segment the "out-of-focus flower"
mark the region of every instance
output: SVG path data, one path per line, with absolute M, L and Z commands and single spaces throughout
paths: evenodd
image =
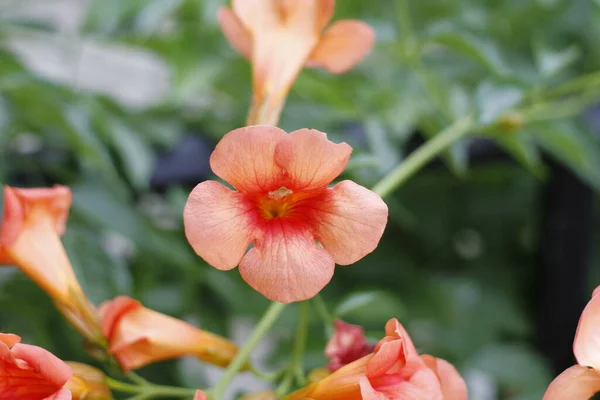
M 102 330 L 109 344 L 109 353 L 113 355 L 124 371 L 136 369 L 157 361 L 189 355 L 193 355 L 207 362 L 220 366 L 227 366 L 236 354 L 238 350 L 235 344 L 224 338 L 197 328 L 188 323 L 143 307 L 139 302 L 125 296 L 121 296 L 102 304 L 99 310 L 101 317 Z
M 240 398 L 239 400 L 278 400 L 278 398 L 275 392 L 271 390 L 265 390 L 267 391 L 263 391 L 247 395 Z
M 591 299 L 586 306 L 581 315 L 574 341 L 574 353 L 578 364 L 567 369 L 552 382 L 544 395 L 543 400 L 587 400 L 600 390 L 600 286 L 595 289 Z
M 71 369 L 62 361 L 46 350 L 39 347 L 20 343 L 20 336 L 0 333 L 0 400 L 71 400 L 71 392 L 64 386 L 72 375 Z
M 456 370 L 448 362 L 429 356 L 419 356 L 410 338 L 402 326 L 395 318 L 386 323 L 386 336 L 377 345 L 373 354 L 368 355 L 339 369 L 331 375 L 288 396 L 285 400 L 299 400 L 303 399 L 320 400 L 467 400 L 466 385 Z
M 20 189 L 4 186 L 4 213 L 0 230 L 0 264 L 17 266 L 49 295 L 68 320 L 91 342 L 102 340 L 94 306 L 89 301 L 81 289 L 60 239 L 66 228 L 66 222 L 71 202 L 71 192 L 69 188 L 57 185 L 51 188 Z
M 196 391 L 196 392 L 193 400 L 208 400 L 208 397 L 203 391 L 200 390 Z
M 73 375 L 64 387 L 68 388 L 71 391 L 73 400 L 111 400 L 113 397 L 111 392 L 105 382 L 105 374 L 98 369 L 85 364 L 74 362 L 65 362 L 73 371 Z
M 325 349 L 325 355 L 329 358 L 330 362 L 326 367 L 332 372 L 358 359 L 367 355 L 372 352 L 375 346 L 368 343 L 365 336 L 363 327 L 346 323 L 340 319 L 333 322 L 335 330 Z
M 232 0 L 232 8 L 221 7 L 218 18 L 222 29 L 232 46 L 251 62 L 254 93 L 248 124 L 265 124 L 276 125 L 287 93 L 303 66 L 321 67 L 335 74 L 344 73 L 356 65 L 372 48 L 375 36 L 372 28 L 364 22 L 353 20 L 343 20 L 333 23 L 327 30 L 323 32 L 333 15 L 335 7 L 335 0 Z
M 330 188 L 329 184 L 342 173 L 349 159 L 352 148 L 345 143 L 336 144 L 328 140 L 325 134 L 315 130 L 303 129 L 287 134 L 279 128 L 268 126 L 250 126 L 231 131 L 222 138 L 210 158 L 211 167 L 215 174 L 237 189 L 232 191 L 216 181 L 205 181 L 196 186 L 190 195 L 184 210 L 185 233 L 195 252 L 214 267 L 221 270 L 230 270 L 239 265 L 242 277 L 248 284 L 271 300 L 287 303 L 304 300 L 313 297 L 331 280 L 336 263 L 342 265 L 352 264 L 374 250 L 378 244 L 387 222 L 388 208 L 377 194 L 349 180 L 343 181 Z M 255 247 L 246 253 L 250 243 Z

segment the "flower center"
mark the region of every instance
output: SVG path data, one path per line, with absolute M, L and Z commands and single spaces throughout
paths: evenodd
M 293 207 L 294 202 L 292 198 L 293 191 L 283 186 L 276 190 L 269 192 L 267 197 L 262 198 L 259 202 L 259 207 L 263 216 L 267 219 L 278 218 L 289 216 Z

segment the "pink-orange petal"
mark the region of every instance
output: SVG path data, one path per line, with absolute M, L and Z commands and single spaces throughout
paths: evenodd
M 311 208 L 308 212 L 313 223 L 313 232 L 316 238 L 331 255 L 336 263 L 340 265 L 348 265 L 354 263 L 373 251 L 377 246 L 381 238 L 387 223 L 388 213 L 388 207 L 379 195 L 351 181 L 346 180 L 339 183 L 325 192 L 319 202 L 313 202 L 307 206 Z
M 0 343 L 2 343 L 9 348 L 13 347 L 15 344 L 20 343 L 21 339 L 18 335 L 10 334 L 6 334 L 0 333 Z
M 446 361 L 429 355 L 420 356 L 430 370 L 431 369 L 437 376 L 439 380 L 444 397 L 444 400 L 467 400 L 468 396 L 467 387 L 465 382 L 453 365 Z
M 184 208 L 184 225 L 186 237 L 196 253 L 212 266 L 221 270 L 228 270 L 236 267 L 242 258 L 251 242 L 251 235 L 256 215 L 254 205 L 245 199 L 241 193 L 230 190 L 216 181 L 206 181 L 197 185 L 192 191 Z
M 405 358 L 413 357 L 418 355 L 416 348 L 410 336 L 402 324 L 395 318 L 391 318 L 393 319 L 388 320 L 385 326 L 386 337 L 382 341 L 388 340 L 392 340 L 396 338 L 401 339 L 403 343 L 403 354 Z
M 552 381 L 544 395 L 542 400 L 587 400 L 600 391 L 600 374 L 595 370 L 580 365 L 576 365 L 567 369 Z
M 588 303 L 582 313 L 575 336 L 574 345 L 574 353 L 579 365 L 596 368 L 595 369 L 600 370 L 600 295 L 596 289 L 592 298 Z
M 273 29 L 279 23 L 279 19 L 276 7 L 277 0 L 232 0 L 232 9 L 237 16 L 250 31 L 259 30 L 266 30 Z
M 13 357 L 25 361 L 31 368 L 42 376 L 48 384 L 55 385 L 58 387 L 64 386 L 71 377 L 73 373 L 69 366 L 51 353 L 44 349 L 36 346 L 18 343 L 13 346 L 11 350 Z
M 243 55 L 246 59 L 250 59 L 252 50 L 252 38 L 250 33 L 246 28 L 241 21 L 230 8 L 225 7 L 221 7 L 218 12 L 218 21 L 224 34 L 233 48 Z
M 72 398 L 72 394 L 70 390 L 66 388 L 61 388 L 58 392 L 44 399 L 45 400 L 71 400 Z
M 197 390 L 196 392 L 193 400 L 208 400 L 208 396 L 202 391 L 201 390 Z
M 367 24 L 361 21 L 353 20 L 342 20 L 336 22 L 327 30 L 319 43 L 313 51 L 307 63 L 308 67 L 321 67 L 332 73 L 337 74 L 344 73 L 351 69 L 363 59 L 372 49 L 375 39 L 375 34 L 373 29 Z
M 210 158 L 211 168 L 215 174 L 233 186 L 239 191 L 248 194 L 259 192 L 266 192 L 280 188 L 275 186 L 283 179 L 284 173 L 280 167 L 275 164 L 274 159 L 275 148 L 280 140 L 287 136 L 284 131 L 276 127 L 264 125 L 254 125 L 233 130 L 228 133 L 220 140 Z
M 343 172 L 351 155 L 352 149 L 347 143 L 336 144 L 328 140 L 326 134 L 317 130 L 307 129 L 301 129 L 292 132 L 280 140 L 275 149 L 275 163 L 287 172 L 289 190 L 311 190 L 324 188 Z
M 378 392 L 374 389 L 366 376 L 362 376 L 359 382 L 361 391 L 361 395 L 363 400 L 389 400 L 389 398 L 382 394 Z
M 239 266 L 242 277 L 249 285 L 271 300 L 286 303 L 301 301 L 314 297 L 332 278 L 335 265 L 330 255 L 322 248 L 316 244 L 314 239 L 304 226 L 295 226 L 295 222 L 273 219 L 265 224 L 262 235 L 256 241 L 253 248 L 245 255 Z

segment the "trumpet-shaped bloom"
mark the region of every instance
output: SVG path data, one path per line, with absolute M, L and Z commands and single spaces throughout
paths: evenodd
M 138 302 L 128 297 L 121 296 L 102 304 L 99 311 L 101 316 L 102 331 L 109 343 L 109 351 L 125 371 L 136 369 L 157 361 L 189 355 L 195 356 L 203 360 L 219 366 L 226 366 L 236 354 L 238 349 L 231 341 L 195 327 L 188 323 L 157 312 L 144 307 Z
M 333 322 L 335 330 L 325 349 L 325 355 L 329 358 L 330 362 L 326 367 L 332 372 L 358 359 L 367 355 L 372 352 L 375 346 L 368 343 L 365 336 L 363 327 L 346 323 L 340 319 Z
M 105 382 L 106 375 L 98 369 L 85 364 L 74 362 L 65 362 L 73 370 L 73 375 L 65 386 L 72 393 L 72 400 L 112 400 L 113 398 L 110 390 Z
M 303 399 L 322 400 L 467 400 L 466 385 L 456 370 L 448 362 L 429 356 L 420 356 L 410 338 L 402 326 L 395 318 L 386 323 L 386 336 L 377 345 L 373 353 L 341 368 L 332 374 L 317 382 L 288 396 L 285 400 L 299 400 Z
M 71 369 L 62 361 L 49 352 L 39 347 L 20 343 L 20 336 L 0 333 L 0 400 L 71 400 L 71 392 L 64 386 L 72 375 Z
M 337 21 L 323 32 L 333 15 L 336 0 L 232 0 L 232 9 L 224 7 L 219 10 L 219 21 L 223 31 L 232 46 L 251 61 L 254 91 L 253 106 L 248 124 L 260 123 L 276 125 L 283 101 L 293 82 L 303 66 L 320 67 L 337 74 L 346 72 L 359 62 L 372 48 L 374 41 L 374 33 L 371 27 L 361 21 L 351 20 Z
M 567 369 L 552 382 L 544 395 L 543 400 L 587 400 L 600 390 L 600 285 L 595 290 L 590 300 L 583 311 L 580 319 L 574 341 L 574 353 L 578 364 Z
M 73 325 L 90 341 L 95 341 L 99 336 L 99 330 L 95 316 L 95 310 L 82 291 L 60 239 L 66 228 L 66 222 L 71 202 L 71 192 L 69 188 L 57 185 L 52 188 L 21 189 L 4 186 L 4 213 L 0 230 L 0 264 L 17 266 L 50 296 Z
M 214 267 L 221 270 L 230 270 L 239 265 L 241 275 L 248 284 L 271 300 L 287 303 L 312 298 L 332 279 L 335 264 L 346 265 L 354 263 L 375 249 L 384 231 L 388 214 L 387 206 L 377 194 L 347 179 L 330 188 L 329 184 L 342 173 L 349 159 L 352 148 L 345 143 L 336 144 L 328 140 L 324 133 L 314 130 L 303 129 L 287 134 L 279 128 L 268 126 L 250 126 L 231 131 L 222 138 L 210 158 L 210 165 L 215 174 L 233 186 L 237 190 L 231 190 L 216 181 L 205 181 L 196 186 L 190 195 L 184 210 L 185 234 L 196 253 Z M 245 253 L 252 243 L 253 248 Z

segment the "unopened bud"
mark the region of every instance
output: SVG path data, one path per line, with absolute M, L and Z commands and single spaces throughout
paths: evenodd
M 112 400 L 113 397 L 109 389 L 105 383 L 105 374 L 100 370 L 85 364 L 74 362 L 67 362 L 73 371 L 73 376 L 67 383 L 65 387 L 71 391 L 73 400 Z

